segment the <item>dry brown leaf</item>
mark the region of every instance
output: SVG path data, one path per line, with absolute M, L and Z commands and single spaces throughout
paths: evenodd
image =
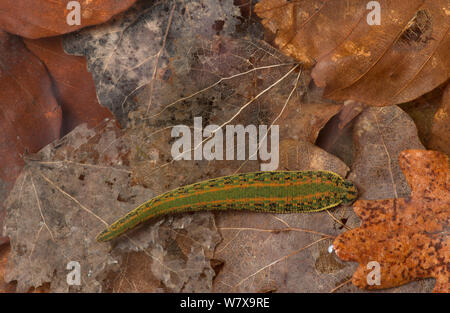
M 362 103 L 350 100 L 345 102 L 344 101 L 344 105 L 339 113 L 332 118 L 321 131 L 319 136 L 317 139 L 316 144 L 323 149 L 329 152 L 332 151 L 336 143 L 341 137 L 346 131 L 347 133 L 349 127 L 352 127 L 355 119 L 364 109 L 365 105 Z
M 46 38 L 34 40 L 24 39 L 24 42 L 28 49 L 34 53 L 45 65 L 52 79 L 56 98 L 62 110 L 63 116 L 63 121 L 61 135 L 65 135 L 80 124 L 87 123 L 88 128 L 92 128 L 107 118 L 113 119 L 112 113 L 106 108 L 101 106 L 98 101 L 96 93 L 95 86 L 92 76 L 87 70 L 86 60 L 84 57 L 69 55 L 63 51 L 61 37 Z
M 33 39 L 59 35 L 75 31 L 83 27 L 102 23 L 110 19 L 112 16 L 125 10 L 133 4 L 136 0 L 79 0 L 81 17 L 81 25 L 68 25 L 66 16 L 74 9 L 67 10 L 68 0 L 61 1 L 47 0 L 2 0 L 0 3 L 0 29 L 3 29 L 10 33 Z
M 407 113 L 413 120 L 418 130 L 419 137 L 421 141 L 428 149 L 438 150 L 440 149 L 435 149 L 429 146 L 430 140 L 432 136 L 432 130 L 434 126 L 435 121 L 434 121 L 436 113 L 443 102 L 442 103 L 445 85 L 440 86 L 432 91 L 412 101 L 405 103 L 399 105 L 399 107 Z
M 53 140 L 59 138 L 62 118 L 62 113 L 53 93 L 50 79 L 44 66 L 35 56 L 26 49 L 20 38 L 8 34 L 0 30 L 0 168 L 0 240 L 3 227 L 3 202 L 12 187 L 24 164 L 22 156 L 25 152 L 34 153 Z
M 9 243 L 5 243 L 7 244 L 0 245 L 0 293 L 10 293 L 15 291 L 15 284 L 13 283 L 6 283 L 4 278 L 5 276 L 5 271 L 8 258 L 10 251 L 10 247 Z
M 11 247 L 6 274 L 7 282 L 16 280 L 18 291 L 23 292 L 49 282 L 51 291 L 61 292 L 74 291 L 82 292 L 103 290 L 102 282 L 113 271 L 120 270 L 120 266 L 125 263 L 125 258 L 130 251 L 142 251 L 150 261 L 151 266 L 147 268 L 168 291 L 208 291 L 214 272 L 210 266 L 207 249 L 212 250 L 219 239 L 211 213 L 187 215 L 158 220 L 148 224 L 116 242 L 112 252 L 110 244 L 101 244 L 95 241 L 96 234 L 109 223 L 154 195 L 153 190 L 134 185 L 131 180 L 131 172 L 128 167 L 129 143 L 113 121 L 109 121 L 89 130 L 84 123 L 63 138 L 47 146 L 36 155 L 40 159 L 29 162 L 6 201 L 7 215 L 4 232 L 11 238 Z M 71 261 L 78 261 L 81 267 L 81 286 L 69 286 L 66 279 L 67 265 Z M 179 232 L 194 239 L 197 243 L 190 253 L 183 254 L 175 243 Z M 148 284 L 135 281 L 136 286 L 148 288 Z
M 7 263 L 11 248 L 9 242 L 2 245 L 0 242 L 0 293 L 12 293 L 16 292 L 17 284 L 15 281 L 7 283 L 5 280 L 5 276 L 7 268 Z M 48 284 L 44 284 L 36 288 L 30 288 L 29 293 L 48 293 L 50 289 Z
M 344 135 L 346 142 L 339 142 L 339 149 L 332 149 L 335 154 L 343 159 L 347 159 L 348 150 L 354 151 L 354 156 L 348 160 L 347 164 L 351 164 L 352 169 L 348 178 L 358 186 L 360 200 L 374 200 L 401 197 L 409 197 L 410 189 L 398 163 L 398 155 L 402 150 L 413 149 L 424 149 L 419 140 L 416 128 L 409 115 L 396 106 L 379 108 L 368 107 L 354 120 L 353 125 Z M 434 285 L 433 279 L 425 279 L 392 289 L 386 292 L 431 292 Z M 352 210 L 348 210 L 345 216 L 348 220 L 347 225 L 352 228 L 360 226 L 360 220 Z M 335 290 L 342 292 L 348 291 L 349 285 L 344 284 L 336 286 Z
M 403 176 L 397 160 L 401 151 L 408 149 L 424 149 L 418 137 L 416 126 L 410 117 L 402 110 L 396 106 L 390 106 L 381 108 L 369 107 L 360 114 L 356 120 L 353 130 L 353 138 L 355 149 L 354 156 L 354 160 L 352 164 L 352 171 L 349 175 L 349 179 L 353 181 L 357 186 L 359 191 L 359 199 L 379 199 L 405 197 L 409 196 L 410 190 L 408 185 Z
M 110 272 L 103 283 L 105 292 L 111 293 L 128 292 L 157 292 L 161 284 L 160 280 L 153 275 L 150 269 L 153 261 L 144 253 L 140 252 L 127 252 L 124 257 L 124 261 L 121 265 L 120 269 L 116 272 Z
M 222 261 L 223 265 L 214 281 L 214 292 L 328 292 L 342 280 L 346 280 L 352 271 L 352 267 L 345 267 L 326 251 L 333 238 L 339 231 L 334 221 L 327 212 L 320 212 L 312 214 L 272 214 L 236 212 L 216 214 L 216 224 L 223 238 L 222 242 L 216 247 L 214 259 Z M 285 139 L 280 144 L 280 169 L 287 170 L 302 170 L 313 169 L 330 170 L 345 176 L 349 169 L 342 161 L 308 142 L 291 139 Z
M 360 200 L 353 205 L 356 213 L 362 220 L 362 226 L 342 234 L 335 239 L 333 244 L 337 254 L 342 260 L 357 261 L 360 265 L 354 274 L 352 280 L 353 284 L 361 288 L 374 289 L 390 288 L 404 284 L 417 279 L 432 277 L 436 279 L 435 292 L 450 292 L 450 239 L 448 235 L 448 230 L 450 218 L 450 179 L 448 158 L 441 152 L 421 150 L 406 150 L 399 155 L 399 163 L 412 190 L 410 198 L 378 200 Z M 367 278 L 373 267 L 366 267 L 370 261 L 377 261 L 380 266 L 381 280 L 379 285 L 374 284 L 370 285 Z
M 428 143 L 429 148 L 437 150 L 444 152 L 448 155 L 450 155 L 450 85 L 447 85 L 444 92 L 440 108 L 437 111 L 434 117 L 432 124 L 430 139 Z
M 410 101 L 433 89 L 447 80 L 450 66 L 448 51 L 450 51 L 448 8 L 447 0 L 414 0 L 410 1 L 396 0 L 392 1 L 380 0 L 381 12 L 381 25 L 369 25 L 366 18 L 370 11 L 366 9 L 367 1 L 355 0 L 348 1 L 332 0 L 297 1 L 279 0 L 264 0 L 255 5 L 255 12 L 260 16 L 265 27 L 276 34 L 275 43 L 283 52 L 307 64 L 315 64 L 312 74 L 317 85 L 325 88 L 324 96 L 337 100 L 354 100 L 377 106 L 383 106 Z

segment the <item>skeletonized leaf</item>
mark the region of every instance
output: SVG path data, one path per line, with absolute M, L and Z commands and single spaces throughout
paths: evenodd
M 418 137 L 417 129 L 411 118 L 402 110 L 396 106 L 377 108 L 370 107 L 363 111 L 358 117 L 355 122 L 353 133 L 355 148 L 354 159 L 351 172 L 348 178 L 356 183 L 360 192 L 360 199 L 376 199 L 405 197 L 409 195 L 410 190 L 397 161 L 398 156 L 404 149 L 424 149 Z

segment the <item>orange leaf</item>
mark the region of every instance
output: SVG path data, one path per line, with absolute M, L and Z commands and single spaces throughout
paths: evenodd
M 47 0 L 2 0 L 0 3 L 0 28 L 14 34 L 33 39 L 54 36 L 75 31 L 83 27 L 99 24 L 105 22 L 115 15 L 129 8 L 136 0 L 77 0 L 80 4 L 80 21 L 81 25 L 69 25 L 67 22 L 67 15 L 74 10 L 67 9 L 68 0 L 63 1 Z
M 355 202 L 354 207 L 355 212 L 362 220 L 362 226 L 346 232 L 338 236 L 333 243 L 336 253 L 342 260 L 355 261 L 360 264 L 353 276 L 353 284 L 359 287 L 369 289 L 378 289 L 395 287 L 419 279 L 432 277 L 436 279 L 435 292 L 450 292 L 450 255 L 448 231 L 450 216 L 450 180 L 448 159 L 445 154 L 436 151 L 416 150 L 404 150 L 399 157 L 399 163 L 412 190 L 410 199 L 364 200 Z M 369 284 L 367 277 L 373 270 L 372 266 L 368 268 L 368 262 L 377 261 L 380 266 L 380 285 Z

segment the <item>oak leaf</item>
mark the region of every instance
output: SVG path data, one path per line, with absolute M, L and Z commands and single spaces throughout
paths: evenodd
M 435 292 L 450 292 L 450 276 L 449 272 L 450 256 L 448 230 L 450 218 L 450 180 L 448 160 L 445 154 L 436 151 L 418 150 L 405 150 L 399 156 L 399 162 L 403 172 L 412 190 L 410 198 L 406 198 L 379 200 L 359 200 L 354 205 L 355 213 L 362 218 L 362 226 L 339 235 L 333 243 L 337 255 L 343 260 L 359 262 L 359 266 L 353 276 L 352 283 L 359 287 L 369 289 L 378 289 L 395 287 L 415 280 L 432 277 L 436 279 Z M 367 278 L 373 268 L 367 265 L 373 261 L 379 262 L 380 268 L 380 279 L 379 284 L 372 284 Z
M 435 88 L 447 80 L 450 66 L 448 54 L 450 46 L 447 0 L 430 0 L 394 1 L 380 0 L 381 25 L 369 25 L 367 15 L 372 12 L 366 8 L 367 1 L 356 0 L 344 1 L 328 1 L 320 0 L 308 1 L 264 0 L 255 5 L 255 12 L 262 20 L 263 25 L 271 32 L 276 34 L 274 42 L 283 52 L 314 67 L 312 75 L 318 87 L 325 87 L 324 96 L 336 100 L 354 100 L 377 106 L 385 106 L 410 101 Z

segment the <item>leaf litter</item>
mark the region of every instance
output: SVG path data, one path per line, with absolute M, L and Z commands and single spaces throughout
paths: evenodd
M 66 36 L 63 43 L 66 51 L 87 57 L 89 69 L 93 75 L 100 103 L 109 108 L 127 130 L 119 131 L 109 120 L 93 131 L 82 126 L 55 144 L 43 149 L 39 162 L 30 162 L 8 200 L 7 229 L 11 237 L 12 249 L 7 277 L 8 281 L 17 280 L 19 291 L 51 281 L 52 291 L 67 291 L 65 263 L 70 258 L 81 259 L 83 278 L 82 287 L 69 287 L 81 291 L 237 291 L 336 291 L 344 287 L 355 267 L 348 263 L 341 263 L 332 255 L 325 253 L 333 238 L 343 230 L 357 226 L 357 219 L 346 207 L 330 212 L 279 216 L 241 213 L 197 213 L 168 217 L 148 223 L 110 245 L 100 245 L 94 241 L 95 236 L 105 225 L 154 195 L 188 183 L 242 171 L 259 170 L 260 161 L 173 161 L 170 156 L 170 127 L 181 123 L 192 126 L 193 116 L 202 116 L 205 124 L 224 126 L 231 122 L 244 124 L 280 124 L 280 133 L 289 134 L 280 147 L 281 164 L 285 169 L 329 168 L 345 176 L 349 169 L 342 161 L 313 145 L 321 128 L 340 110 L 342 103 L 324 100 L 321 96 L 324 91 L 311 85 L 309 71 L 260 40 L 261 30 L 238 38 L 232 34 L 238 22 L 227 4 L 210 0 L 201 8 L 196 1 L 139 3 L 124 14 L 107 23 Z M 23 229 L 18 222 L 19 211 L 29 210 L 33 220 Z M 211 29 L 203 27 L 200 32 L 183 24 L 216 25 Z M 291 114 L 299 114 L 310 111 L 311 117 L 296 121 Z M 399 291 L 426 287 L 410 284 Z M 49 254 L 56 257 L 41 268 Z M 393 128 L 401 134 L 400 123 Z M 132 268 L 143 269 L 140 276 Z M 73 212 L 64 218 L 67 208 Z M 230 271 L 234 263 L 238 272 Z M 298 265 L 292 270 L 290 262 Z

